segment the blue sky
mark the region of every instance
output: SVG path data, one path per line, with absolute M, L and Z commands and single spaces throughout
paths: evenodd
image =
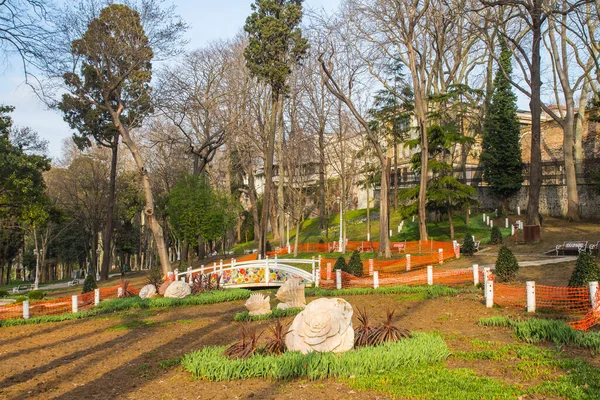
M 0 67 L 0 104 L 15 106 L 15 111 L 12 115 L 15 125 L 22 126 L 28 126 L 37 131 L 41 136 L 49 141 L 50 156 L 57 159 L 61 153 L 63 139 L 72 136 L 69 127 L 63 120 L 59 112 L 46 109 L 25 83 L 19 59 L 11 58 L 10 64 Z M 200 47 L 209 42 L 221 38 L 225 39 L 233 37 L 241 30 L 250 11 L 251 0 L 173 0 L 178 12 L 190 26 L 186 36 L 189 41 L 188 48 L 192 49 Z M 331 11 L 339 4 L 339 0 L 305 0 L 305 8 L 324 8 Z

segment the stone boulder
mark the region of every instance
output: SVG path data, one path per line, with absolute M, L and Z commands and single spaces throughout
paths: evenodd
M 269 314 L 272 312 L 270 308 L 270 298 L 268 295 L 264 296 L 259 293 L 253 293 L 248 299 L 245 303 L 245 305 L 249 312 L 249 315 L 254 316 L 258 315 Z
M 141 299 L 151 298 L 153 295 L 157 293 L 156 287 L 152 284 L 147 284 L 149 285 L 146 285 L 140 289 L 139 295 Z
M 285 338 L 286 347 L 290 351 L 299 351 L 304 354 L 315 351 L 341 353 L 352 349 L 354 344 L 354 330 L 352 324 L 353 308 L 347 301 L 339 298 L 320 298 L 309 303 L 305 309 L 297 315 L 291 325 Z
M 191 288 L 186 282 L 182 281 L 173 281 L 167 288 L 165 292 L 164 297 L 169 298 L 185 298 L 191 294 Z
M 300 278 L 289 278 L 278 290 L 276 296 L 279 301 L 281 301 L 276 308 L 284 310 L 290 308 L 306 308 L 306 302 L 304 290 L 304 284 L 302 284 Z
M 158 292 L 159 294 L 164 296 L 165 293 L 167 289 L 173 282 L 173 281 L 168 280 L 164 282 L 163 282 L 158 289 Z

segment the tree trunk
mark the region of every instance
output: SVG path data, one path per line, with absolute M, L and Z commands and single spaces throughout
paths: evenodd
M 318 134 L 319 160 L 319 228 L 324 229 L 326 224 L 325 223 L 326 213 L 325 194 L 325 153 L 324 134 L 325 126 L 320 126 Z
M 585 79 L 583 86 L 580 93 L 579 107 L 575 122 L 574 143 L 574 156 L 576 169 L 576 173 L 580 173 L 584 171 L 577 169 L 581 169 L 584 158 L 583 143 L 583 127 L 585 115 L 585 110 L 587 102 L 587 96 L 589 92 L 590 86 L 589 80 Z
M 568 204 L 566 217 L 570 221 L 580 221 L 579 210 L 579 201 L 577 187 L 574 154 L 574 126 L 575 122 L 574 111 L 574 102 L 570 102 L 567 106 L 566 114 L 563 127 L 564 138 L 563 149 L 565 168 L 567 191 L 567 196 Z
M 394 212 L 397 212 L 398 206 L 398 161 L 397 146 L 398 146 L 396 137 L 395 139 L 394 137 L 394 200 L 393 198 L 394 204 Z
M 367 177 L 366 186 L 366 199 L 367 219 L 367 236 L 369 241 L 373 240 L 372 239 L 371 237 L 370 222 L 370 212 L 369 193 L 370 179 Z
M 541 59 L 540 55 L 541 33 L 541 27 L 542 21 L 541 16 L 542 8 L 542 0 L 534 0 L 531 13 L 532 19 L 531 27 L 532 37 L 531 82 L 531 89 L 530 110 L 532 118 L 531 133 L 530 181 L 527 211 L 527 224 L 532 225 L 540 225 L 541 221 L 539 211 L 539 203 L 542 179 L 541 160 Z
M 390 258 L 391 254 L 389 232 L 389 201 L 390 181 L 391 159 L 384 155 L 384 159 L 380 160 L 382 165 L 381 189 L 380 192 L 380 221 L 379 244 L 379 256 L 382 256 L 386 258 Z
M 249 199 L 252 211 L 253 218 L 254 240 L 255 243 L 259 243 L 260 234 L 261 234 L 260 222 L 258 212 L 258 204 L 257 202 L 255 185 L 253 172 L 251 168 L 248 174 L 248 184 L 249 188 L 248 191 Z
M 153 195 L 150 181 L 147 170 L 140 154 L 137 146 L 131 138 L 127 129 L 120 123 L 119 116 L 113 112 L 113 122 L 118 129 L 123 139 L 123 143 L 128 147 L 133 157 L 141 177 L 145 199 L 145 208 L 144 212 L 147 224 L 149 225 L 154 237 L 157 249 L 162 271 L 164 275 L 171 271 L 171 267 L 166 246 L 162 228 L 155 216 L 155 208 Z
M 270 212 L 270 202 L 272 178 L 273 159 L 274 153 L 277 116 L 278 100 L 278 95 L 272 94 L 272 105 L 267 142 L 267 147 L 265 164 L 264 168 L 265 176 L 265 180 L 263 196 L 263 203 L 260 222 L 259 253 L 264 257 L 266 254 L 266 241 L 269 216 Z
M 114 217 L 114 212 L 116 200 L 116 180 L 117 160 L 118 150 L 119 134 L 114 134 L 111 150 L 112 153 L 109 188 L 109 197 L 107 207 L 107 222 L 104 231 L 103 244 L 105 249 L 110 249 L 112 244 Z M 102 260 L 101 273 L 101 280 L 108 280 L 111 260 L 111 252 L 110 251 L 105 251 L 105 255 Z
M 294 240 L 295 242 L 294 247 L 294 251 L 293 256 L 295 257 L 297 256 L 297 252 L 299 241 L 299 237 L 301 225 L 301 221 L 299 218 L 296 223 L 296 235 Z
M 454 240 L 455 234 L 454 226 L 453 224 L 452 213 L 450 209 L 449 208 L 447 212 L 448 216 L 450 232 L 450 239 L 453 240 Z
M 280 247 L 284 247 L 286 245 L 285 240 L 285 233 L 284 194 L 285 177 L 284 156 L 284 150 L 283 146 L 284 142 L 284 129 L 283 96 L 280 96 L 279 103 L 279 108 L 278 112 L 279 116 L 278 131 L 278 156 L 279 176 L 279 180 L 277 196 L 278 231 Z

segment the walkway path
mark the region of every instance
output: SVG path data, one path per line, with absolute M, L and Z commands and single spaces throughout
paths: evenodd
M 560 263 L 569 262 L 573 262 L 577 260 L 577 256 L 565 256 L 561 257 L 546 258 L 537 260 L 529 261 L 519 261 L 518 263 L 520 267 L 538 266 L 542 265 L 546 265 Z M 488 267 L 494 269 L 496 264 L 487 264 L 480 267 Z

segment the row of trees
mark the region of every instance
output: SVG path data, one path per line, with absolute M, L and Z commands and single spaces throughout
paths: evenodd
M 105 209 L 90 228 L 89 249 L 97 248 L 97 232 L 102 231 L 102 247 L 111 249 L 118 230 L 119 152 L 123 145 L 134 162 L 128 169 L 142 195 L 140 223 L 149 227 L 162 269 L 168 272 L 175 251 L 187 255 L 194 247 L 201 258 L 206 243 L 225 236 L 224 242 L 233 242 L 234 224 L 240 241 L 244 229 L 252 233 L 260 252 L 266 252 L 269 229 L 280 246 L 286 243 L 284 226 L 291 224 L 299 231 L 301 222 L 311 211 L 319 214 L 321 227 L 328 233 L 327 220 L 337 203 L 347 205 L 352 186 L 363 182 L 368 189 L 377 183 L 380 190 L 380 253 L 389 257 L 389 208 L 400 200 L 408 213 L 418 213 L 420 238 L 427 240 L 427 212 L 432 210 L 448 215 L 473 205 L 473 190 L 459 182 L 452 172 L 453 165 L 465 170 L 472 144 L 483 136 L 484 177 L 503 201 L 520 188 L 520 149 L 513 88 L 531 98 L 532 132 L 528 223 L 539 224 L 540 156 L 540 115 L 543 109 L 563 127 L 569 199 L 568 218 L 578 219 L 575 161 L 582 159 L 583 112 L 575 115 L 577 95 L 581 111 L 596 87 L 598 10 L 592 1 L 546 3 L 541 0 L 516 1 L 432 0 L 345 0 L 334 14 L 314 14 L 301 30 L 303 14 L 302 0 L 256 0 L 241 35 L 186 54 L 181 37 L 187 26 L 171 9 L 154 0 L 132 0 L 120 5 L 103 0 L 74 2 L 46 12 L 31 0 L 7 0 L 0 7 L 30 6 L 47 19 L 39 35 L 43 44 L 22 55 L 38 69 L 37 93 L 50 105 L 60 110 L 75 133 L 75 141 L 81 150 L 97 144 L 110 150 Z M 400 194 L 389 176 L 401 146 L 410 146 L 417 152 L 411 164 L 420 177 L 420 185 Z M 541 78 L 550 83 L 558 110 L 541 101 Z M 104 256 L 101 271 L 107 277 L 111 259 Z M 153 61 L 171 60 L 156 70 Z M 234 207 L 240 198 L 244 208 Z

